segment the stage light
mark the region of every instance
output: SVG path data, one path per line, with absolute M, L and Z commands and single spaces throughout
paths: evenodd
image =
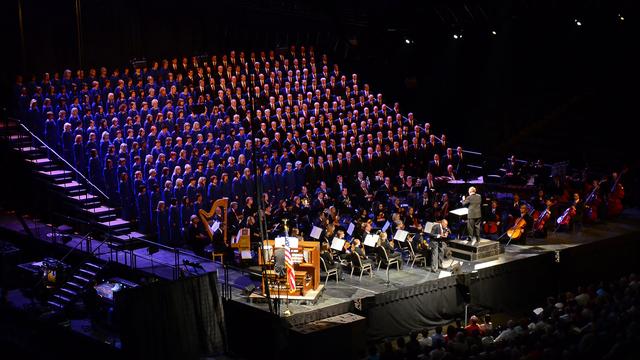
M 409 39 L 405 39 L 405 43 L 408 44 L 412 43 L 411 42 Z
M 497 32 L 494 30 L 492 30 L 491 33 L 493 36 L 497 35 Z
M 623 21 L 626 19 L 620 14 L 618 14 L 618 17 L 619 21 Z
M 580 27 L 581 25 L 582 27 L 582 22 L 580 20 L 576 19 L 574 19 L 575 24 Z
M 454 39 L 458 39 L 459 38 L 457 34 L 454 34 L 453 37 Z

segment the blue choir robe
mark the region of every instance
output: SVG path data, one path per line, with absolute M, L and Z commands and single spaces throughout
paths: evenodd
M 74 143 L 72 148 L 73 160 L 72 164 L 76 167 L 76 169 L 83 173 L 84 174 L 86 174 L 85 161 L 85 152 L 84 147 L 82 143 L 78 144 Z
M 98 157 L 94 157 L 89 159 L 88 169 L 89 179 L 93 184 L 102 189 L 104 189 L 102 170 L 100 159 Z
M 148 204 L 151 222 L 151 224 L 157 224 L 157 214 L 158 216 L 157 208 L 158 202 L 162 200 L 162 198 L 161 191 L 156 191 L 154 192 L 152 191 L 149 197 L 149 204 Z M 152 231 L 151 227 L 149 230 Z
M 181 241 L 180 231 L 181 223 L 181 217 L 180 210 L 179 206 L 175 205 L 171 205 L 169 209 L 169 233 L 170 231 L 169 237 L 171 245 L 178 245 Z
M 162 244 L 168 245 L 170 240 L 169 221 L 169 215 L 166 209 L 158 212 L 156 225 L 157 231 L 157 241 Z
M 149 203 L 149 196 L 147 192 L 142 193 L 138 193 L 136 201 L 138 218 L 139 230 L 142 234 L 147 234 L 150 230 L 150 223 L 151 219 L 149 211 L 150 210 Z
M 181 219 L 181 228 L 184 229 L 188 228 L 188 227 L 190 223 L 190 219 L 193 214 L 193 205 L 189 204 L 188 206 L 183 204 L 184 205 L 181 205 L 180 213 Z
M 48 146 L 49 146 L 53 149 L 56 150 L 58 146 L 58 139 L 59 139 L 58 135 L 57 124 L 51 119 L 50 119 L 45 122 L 44 130 L 45 136 L 45 140 Z
M 120 180 L 119 185 L 118 191 L 120 196 L 121 209 L 122 213 L 121 218 L 127 220 L 131 220 L 135 217 L 134 204 L 134 198 L 129 181 Z
M 73 133 L 70 131 L 65 131 L 62 135 L 61 141 L 63 158 L 71 164 L 73 164 L 73 150 L 74 140 Z

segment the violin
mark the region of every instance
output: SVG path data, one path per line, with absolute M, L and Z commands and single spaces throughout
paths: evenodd
M 523 215 L 516 220 L 514 225 L 509 229 L 507 231 L 507 235 L 511 239 L 517 239 L 521 237 L 524 232 L 527 223 Z

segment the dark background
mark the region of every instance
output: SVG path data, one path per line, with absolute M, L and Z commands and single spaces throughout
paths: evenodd
M 76 0 L 42 1 L 12 0 L 3 4 L 2 21 L 6 64 L 2 75 L 3 91 L 8 93 L 16 72 L 28 75 L 72 69 L 106 66 L 110 69 L 127 64 L 132 57 L 145 57 L 149 60 L 176 56 L 220 53 L 231 50 L 257 50 L 285 47 L 290 44 L 309 44 L 329 54 L 347 70 L 356 70 L 376 91 L 382 91 L 388 104 L 399 101 L 404 112 L 413 111 L 419 119 L 429 120 L 438 132 L 446 132 L 453 143 L 503 158 L 510 151 L 525 159 L 545 158 L 547 162 L 570 160 L 575 167 L 591 166 L 606 169 L 619 167 L 625 161 L 634 166 L 633 128 L 639 117 L 636 110 L 638 63 L 636 30 L 639 19 L 631 1 L 477 0 L 426 0 L 415 3 L 389 0 L 343 1 L 332 0 L 308 2 L 285 0 L 194 1 L 88 0 L 80 0 L 81 38 L 79 47 L 76 17 Z M 21 4 L 24 32 L 24 48 L 21 40 L 18 12 Z M 463 39 L 453 40 L 453 33 L 463 33 Z M 584 25 L 578 27 L 573 19 L 579 19 Z

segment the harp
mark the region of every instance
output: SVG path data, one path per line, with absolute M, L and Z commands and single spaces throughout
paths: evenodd
M 229 201 L 227 197 L 216 200 L 213 204 L 211 208 L 208 212 L 203 209 L 200 209 L 198 214 L 203 224 L 206 224 L 205 228 L 210 240 L 213 240 L 214 232 L 218 229 L 222 230 L 224 242 L 228 245 L 227 228 L 227 210 Z M 219 207 L 223 208 L 222 209 L 222 221 L 220 222 L 216 221 L 214 217 L 216 213 L 216 209 Z

